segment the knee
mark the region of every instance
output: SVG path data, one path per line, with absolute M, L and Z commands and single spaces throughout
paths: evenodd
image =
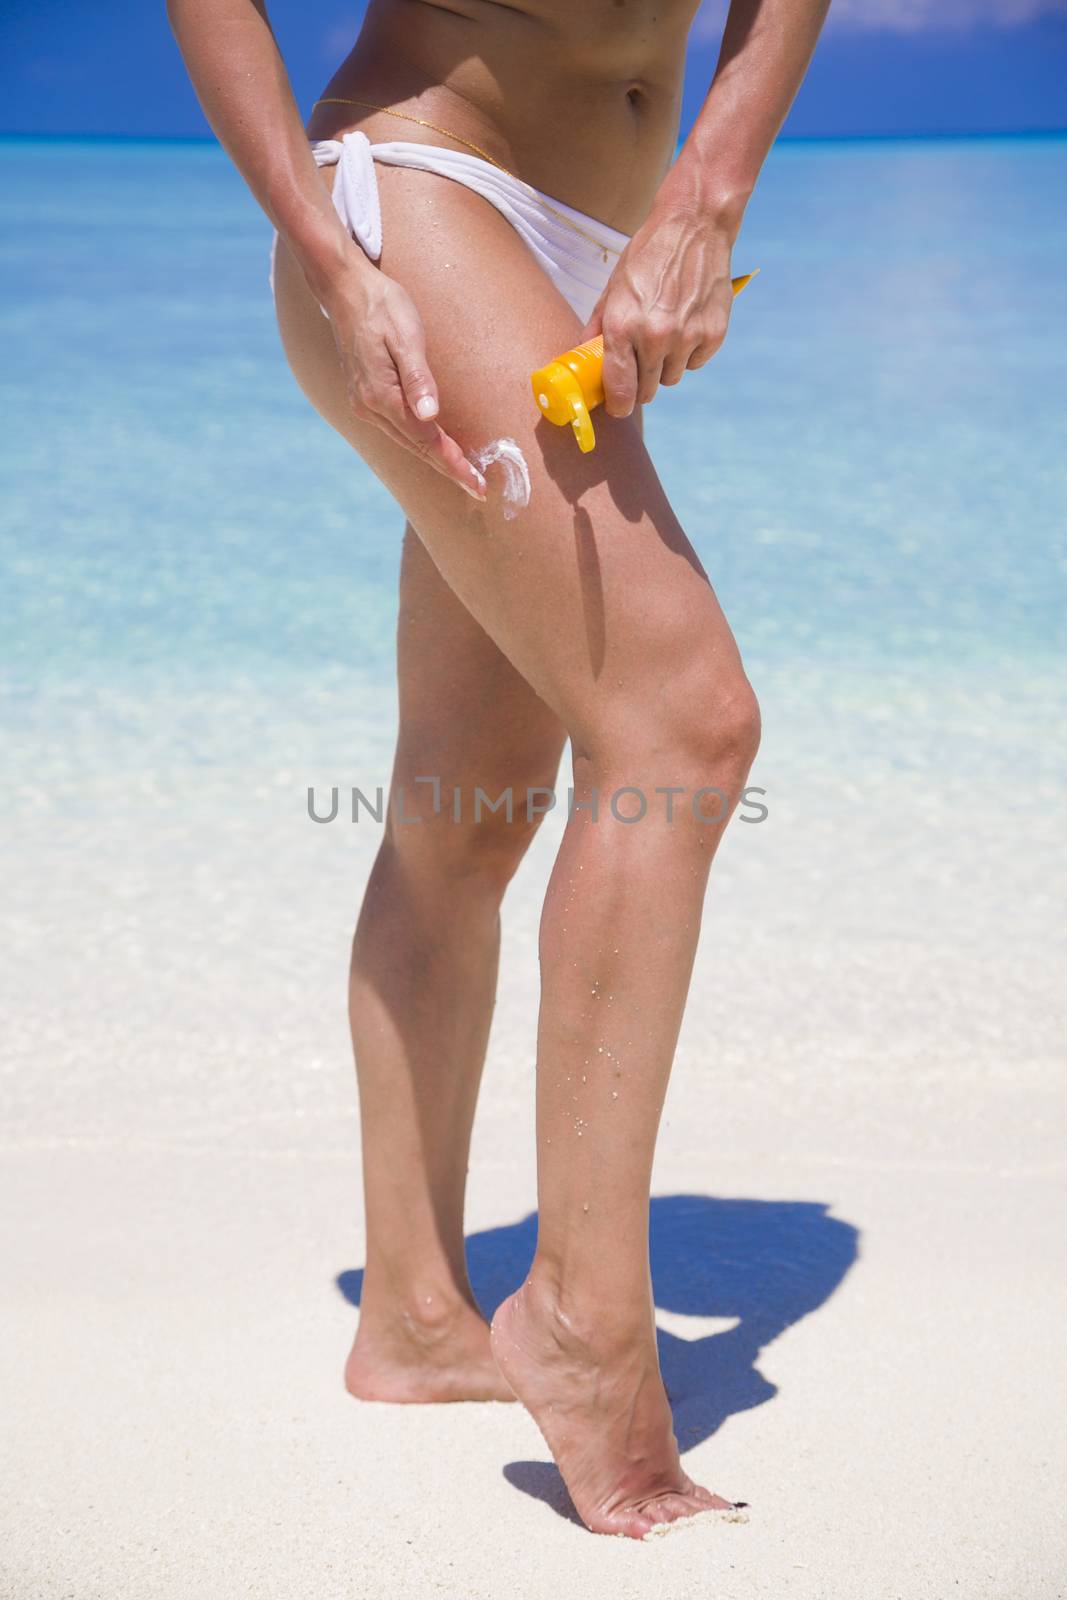
M 746 778 L 758 752 L 761 735 L 761 716 L 758 700 L 745 674 L 739 670 L 728 681 L 710 685 L 690 730 L 690 742 L 695 748 L 699 763 L 711 771 L 732 775 L 741 783 Z
M 443 790 L 438 806 L 413 807 L 410 801 L 402 819 L 391 809 L 387 833 L 390 843 L 408 872 L 446 896 L 464 893 L 499 901 L 523 859 L 538 828 L 541 815 L 536 805 L 527 806 L 527 787 L 516 785 L 488 797 L 475 790 Z
M 667 691 L 656 698 L 627 706 L 582 749 L 575 755 L 591 757 L 593 772 L 639 771 L 647 779 L 696 789 L 710 784 L 739 794 L 758 751 L 762 727 L 757 697 L 740 665 L 728 674 L 696 666 L 678 676 Z
M 735 679 L 725 682 L 718 678 L 706 685 L 703 693 L 694 692 L 677 708 L 668 738 L 669 762 L 678 775 L 672 780 L 693 793 L 692 803 L 706 820 L 722 819 L 724 804 L 732 810 L 742 792 L 759 747 L 761 723 L 758 701 L 745 675 L 740 671 Z M 700 791 L 708 792 L 697 801 Z

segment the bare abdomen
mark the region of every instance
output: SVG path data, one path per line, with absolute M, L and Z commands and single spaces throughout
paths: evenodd
M 322 94 L 366 99 L 410 111 L 481 145 L 497 160 L 539 189 L 627 233 L 639 226 L 671 160 L 677 136 L 686 41 L 694 0 L 622 0 L 532 0 L 521 7 L 471 0 L 372 0 L 358 41 Z M 328 137 L 342 127 L 364 125 L 372 138 L 443 142 L 430 131 L 350 106 L 319 106 L 308 128 L 313 137 Z

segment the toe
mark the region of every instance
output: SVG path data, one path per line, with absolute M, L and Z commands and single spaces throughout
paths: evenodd
M 694 1485 L 692 1495 L 698 1510 L 712 1509 L 717 1510 L 734 1510 L 734 1503 L 717 1494 L 713 1493 L 702 1486 Z
M 594 1533 L 615 1535 L 640 1541 L 657 1524 L 647 1512 L 628 1511 L 614 1514 L 602 1519 L 595 1519 L 587 1524 Z
M 697 1493 L 677 1493 L 666 1497 L 660 1502 L 665 1512 L 665 1520 L 673 1522 L 681 1518 L 691 1517 L 709 1508 L 698 1498 Z

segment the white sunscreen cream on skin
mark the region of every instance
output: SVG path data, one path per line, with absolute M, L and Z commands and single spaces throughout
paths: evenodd
M 528 467 L 521 449 L 514 440 L 507 438 L 498 438 L 476 451 L 470 452 L 469 458 L 484 474 L 488 466 L 498 463 L 504 472 L 503 495 L 503 514 L 506 520 L 511 520 L 528 505 L 531 494 L 531 485 Z

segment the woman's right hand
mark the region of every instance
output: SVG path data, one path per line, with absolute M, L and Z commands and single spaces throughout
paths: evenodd
M 328 187 L 316 167 L 267 15 L 265 0 L 167 0 L 168 14 L 197 95 L 213 129 L 302 270 L 309 288 L 331 322 L 353 411 L 480 500 L 485 500 L 485 481 L 454 440 L 437 425 L 438 395 L 428 364 L 421 318 L 404 289 L 379 270 L 347 233 L 331 203 Z
M 404 288 L 360 256 L 315 293 L 329 319 L 341 361 L 352 411 L 357 417 L 375 425 L 481 502 L 486 498 L 486 481 L 455 441 L 435 421 L 439 407 L 437 389 L 427 361 L 424 330 L 417 309 Z

